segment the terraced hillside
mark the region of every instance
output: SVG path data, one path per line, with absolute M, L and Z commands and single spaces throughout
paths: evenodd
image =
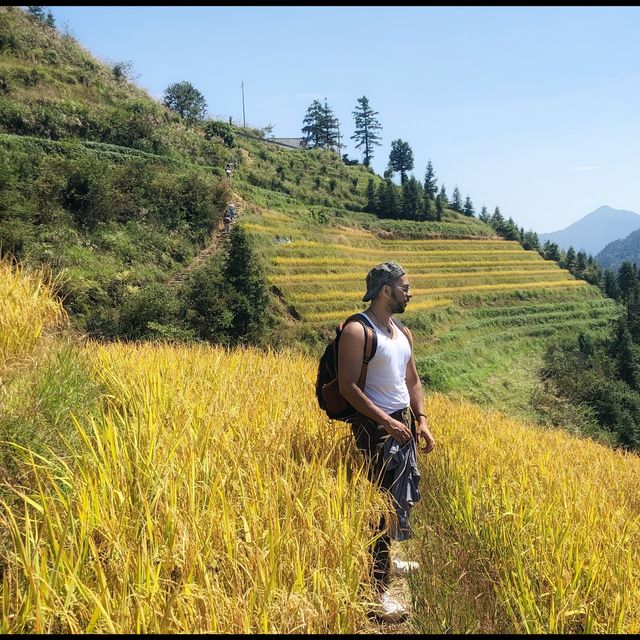
M 507 408 L 525 408 L 534 389 L 539 358 L 548 342 L 563 331 L 599 330 L 617 311 L 597 290 L 515 243 L 500 240 L 489 225 L 446 208 L 439 222 L 381 219 L 364 212 L 371 186 L 376 190 L 383 179 L 361 165 L 346 165 L 336 154 L 320 149 L 284 149 L 259 138 L 265 131 L 234 128 L 233 144 L 206 133 L 206 123 L 192 126 L 127 79 L 121 65 L 100 62 L 70 37 L 42 24 L 17 7 L 0 7 L 0 178 L 0 252 L 10 252 L 30 266 L 45 264 L 64 274 L 63 289 L 67 310 L 81 329 L 101 337 L 149 338 L 192 335 L 167 284 L 193 268 L 193 258 L 214 253 L 209 240 L 233 192 L 243 203 L 242 224 L 255 240 L 285 320 L 283 331 L 267 338 L 278 344 L 298 344 L 315 353 L 325 344 L 335 324 L 347 314 L 365 306 L 360 302 L 366 271 L 378 261 L 394 258 L 407 268 L 415 294 L 405 317 L 415 333 L 419 371 L 429 387 Z M 221 175 L 225 162 L 238 162 L 231 183 Z
M 525 251 L 518 242 L 479 235 L 471 224 L 468 238 L 442 238 L 433 223 L 413 223 L 414 234 L 420 228 L 423 238 L 401 239 L 380 228 L 385 221 L 360 219 L 356 225 L 348 216 L 328 215 L 321 221 L 299 203 L 297 209 L 293 200 L 279 201 L 272 195 L 272 207 L 252 207 L 243 219 L 244 228 L 256 236 L 266 260 L 271 285 L 287 307 L 292 320 L 289 329 L 302 339 L 321 342 L 330 336 L 334 326 L 346 316 L 368 306 L 361 301 L 366 271 L 377 262 L 393 259 L 403 265 L 409 275 L 413 297 L 403 317 L 416 336 L 416 356 L 420 374 L 431 388 L 450 392 L 475 401 L 513 409 L 527 415 L 530 398 L 535 389 L 540 358 L 548 341 L 566 332 L 599 331 L 618 313 L 615 303 L 603 297 L 597 288 L 575 277 L 554 262 L 545 260 L 535 251 Z

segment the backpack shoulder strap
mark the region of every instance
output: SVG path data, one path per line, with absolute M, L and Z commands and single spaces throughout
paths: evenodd
M 359 322 L 363 327 L 365 335 L 365 341 L 363 353 L 362 369 L 357 384 L 359 388 L 364 389 L 367 372 L 368 364 L 375 354 L 377 347 L 378 340 L 376 332 L 366 317 L 360 313 L 356 313 L 346 319 L 342 324 L 342 329 L 350 322 L 355 321 Z

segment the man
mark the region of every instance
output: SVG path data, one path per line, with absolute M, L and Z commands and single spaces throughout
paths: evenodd
M 393 314 L 402 313 L 412 296 L 407 275 L 397 262 L 386 262 L 373 267 L 366 276 L 366 292 L 362 300 L 371 302 L 363 314 L 377 334 L 378 344 L 375 355 L 369 362 L 364 392 L 356 385 L 361 371 L 365 345 L 365 330 L 360 322 L 348 322 L 341 335 L 338 359 L 338 381 L 341 394 L 359 414 L 351 423 L 353 434 L 358 447 L 364 452 L 368 462 L 369 479 L 384 491 L 391 492 L 397 511 L 396 490 L 397 472 L 391 471 L 391 452 L 400 450 L 413 455 L 412 461 L 415 466 L 416 441 L 422 441 L 424 452 L 429 453 L 435 445 L 424 409 L 423 391 L 413 355 L 413 339 L 409 330 L 393 318 Z M 375 611 L 380 619 L 392 622 L 404 620 L 408 615 L 407 609 L 391 598 L 387 591 L 392 565 L 390 554 L 390 535 L 383 517 L 376 532 L 379 536 L 372 548 L 373 560 L 372 570 L 374 587 L 379 596 Z M 417 564 L 394 561 L 394 569 L 399 572 L 415 569 Z M 416 467 L 414 494 L 418 500 L 417 483 L 419 477 Z

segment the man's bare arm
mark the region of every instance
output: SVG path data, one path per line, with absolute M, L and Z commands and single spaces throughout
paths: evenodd
M 421 438 L 424 443 L 424 450 L 428 453 L 435 447 L 435 441 L 429 429 L 427 416 L 425 415 L 423 388 L 417 369 L 413 353 L 413 340 L 410 332 L 407 328 L 408 337 L 412 350 L 411 356 L 406 369 L 406 382 L 410 398 L 410 404 L 414 414 L 417 418 L 417 427 L 416 431 L 418 442 Z

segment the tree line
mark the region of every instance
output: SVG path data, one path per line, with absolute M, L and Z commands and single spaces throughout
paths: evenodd
M 556 396 L 569 402 L 578 414 L 582 429 L 586 426 L 587 435 L 593 435 L 613 445 L 640 452 L 640 275 L 636 264 L 627 261 L 620 266 L 617 273 L 609 269 L 605 270 L 602 279 L 603 292 L 621 303 L 623 312 L 604 337 L 581 332 L 576 337 L 550 347 L 545 355 L 541 378 Z M 589 425 L 597 425 L 598 433 Z

